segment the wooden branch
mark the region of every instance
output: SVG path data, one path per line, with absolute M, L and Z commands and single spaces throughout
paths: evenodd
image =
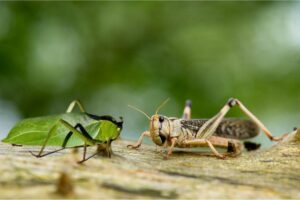
M 290 134 L 286 139 L 267 150 L 262 150 L 251 152 L 244 152 L 239 157 L 221 160 L 203 153 L 187 150 L 176 150 L 169 160 L 163 160 L 163 154 L 155 150 L 154 146 L 143 145 L 139 150 L 130 149 L 126 148 L 128 141 L 117 141 L 113 143 L 114 156 L 110 159 L 98 156 L 89 160 L 82 165 L 76 163 L 80 158 L 81 152 L 74 154 L 71 149 L 47 157 L 39 158 L 32 157 L 27 151 L 32 150 L 37 151 L 39 147 L 17 147 L 5 144 L 0 144 L 0 198 L 60 198 L 67 196 L 74 198 L 164 198 L 172 199 L 180 198 L 236 198 L 240 199 L 251 198 L 300 198 L 300 128 Z M 95 148 L 91 148 L 88 152 L 92 154 Z

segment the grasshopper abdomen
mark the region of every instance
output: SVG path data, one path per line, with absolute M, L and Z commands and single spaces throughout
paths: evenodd
M 258 135 L 259 133 L 259 129 L 257 125 L 253 122 L 249 120 L 240 119 L 236 118 L 224 118 L 217 128 L 214 134 L 213 135 L 222 137 L 226 138 L 237 139 L 246 139 L 254 137 Z M 209 120 L 207 119 L 192 119 L 190 120 L 183 120 L 181 121 L 182 127 L 188 129 L 196 134 L 203 124 Z

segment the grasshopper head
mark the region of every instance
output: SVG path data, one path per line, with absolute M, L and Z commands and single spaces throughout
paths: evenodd
M 151 117 L 143 111 L 133 106 L 128 105 L 130 107 L 145 115 L 150 121 L 150 134 L 153 142 L 157 145 L 161 146 L 167 142 L 167 140 L 170 134 L 170 120 L 166 117 L 158 114 L 158 111 L 167 103 L 169 99 L 166 99 L 162 104 L 158 106 L 154 115 Z
M 170 132 L 170 122 L 167 117 L 160 115 L 156 114 L 152 116 L 150 122 L 150 134 L 153 141 L 156 145 L 162 146 L 167 140 L 169 136 Z

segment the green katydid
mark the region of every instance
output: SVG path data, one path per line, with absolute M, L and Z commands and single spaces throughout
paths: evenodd
M 79 101 L 75 100 L 69 106 L 66 113 L 57 115 L 40 117 L 24 119 L 15 125 L 11 130 L 6 138 L 2 140 L 2 142 L 19 145 L 35 145 L 42 146 L 38 154 L 30 153 L 37 157 L 42 157 L 57 152 L 66 148 L 77 147 L 84 147 L 83 157 L 80 163 L 81 163 L 102 152 L 106 153 L 110 157 L 112 152 L 111 147 L 111 142 L 119 137 L 123 123 L 122 117 L 120 117 L 120 121 L 115 120 L 113 117 L 105 115 L 106 116 L 98 116 L 85 112 L 83 105 Z M 97 145 L 97 151 L 89 157 L 86 157 L 86 150 L 87 146 L 92 146 Z M 63 148 L 51 152 L 43 153 L 46 146 L 59 146 Z M 76 105 L 78 106 L 81 112 L 79 113 L 71 113 Z

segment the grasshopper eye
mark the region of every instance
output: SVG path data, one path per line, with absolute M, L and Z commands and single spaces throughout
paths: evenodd
M 164 121 L 164 117 L 162 116 L 159 117 L 159 122 L 163 123 L 162 122 Z

